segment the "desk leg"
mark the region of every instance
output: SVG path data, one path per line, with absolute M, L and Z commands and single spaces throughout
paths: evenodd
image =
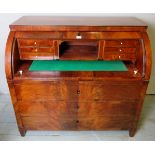
M 20 135 L 23 137 L 25 136 L 26 132 L 26 130 L 21 128 L 19 128 Z
M 132 128 L 130 129 L 129 130 L 129 135 L 130 137 L 134 137 L 136 132 L 136 128 Z

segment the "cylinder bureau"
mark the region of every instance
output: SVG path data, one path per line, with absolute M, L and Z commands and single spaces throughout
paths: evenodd
M 149 39 L 147 33 L 147 25 L 138 19 L 126 17 L 54 17 L 24 16 L 10 25 L 10 32 L 6 43 L 5 66 L 6 76 L 15 113 L 18 126 L 21 136 L 25 136 L 27 130 L 71 130 L 75 131 L 86 130 L 128 130 L 130 136 L 134 136 L 140 116 L 147 87 L 149 82 L 151 70 L 151 51 Z

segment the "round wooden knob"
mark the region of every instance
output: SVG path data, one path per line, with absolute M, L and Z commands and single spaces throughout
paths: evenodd
M 38 50 L 36 47 L 34 51 L 37 52 Z
M 77 94 L 80 94 L 80 90 L 77 90 Z

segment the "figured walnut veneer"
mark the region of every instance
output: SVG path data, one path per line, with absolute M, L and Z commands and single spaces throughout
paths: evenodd
M 5 67 L 7 80 L 20 134 L 24 136 L 27 130 L 129 130 L 129 135 L 134 136 L 135 134 L 143 103 L 151 72 L 151 51 L 149 39 L 146 31 L 148 26 L 136 18 L 110 17 L 35 17 L 23 17 L 10 25 L 10 33 L 6 44 Z M 76 71 L 46 72 L 41 71 L 35 72 L 28 71 L 33 60 L 49 60 L 54 61 L 55 59 L 66 60 L 97 60 L 101 61 L 106 60 L 122 60 L 129 70 L 126 72 L 104 72 L 86 71 L 80 72 Z

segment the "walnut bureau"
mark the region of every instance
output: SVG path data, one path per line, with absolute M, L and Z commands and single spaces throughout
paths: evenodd
M 25 16 L 10 25 L 10 31 L 6 45 L 5 64 L 6 76 L 15 113 L 18 126 L 21 136 L 25 136 L 27 130 L 128 130 L 130 136 L 134 136 L 135 134 L 143 103 L 151 72 L 151 51 L 149 39 L 147 33 L 147 25 L 138 19 L 126 17 L 53 17 Z M 39 67 L 44 67 L 44 62 L 61 63 L 67 62 L 72 62 L 71 71 L 67 65 L 61 65 L 66 69 L 51 71 L 53 70 L 29 70 L 34 63 L 42 63 Z M 93 62 L 99 63 L 107 63 L 111 62 L 116 64 L 120 62 L 128 69 L 125 71 L 119 70 L 115 71 L 115 64 L 113 70 L 91 70 L 91 66 Z M 90 70 L 76 70 L 77 65 L 74 65 L 74 62 L 89 63 Z M 47 68 L 52 66 L 46 65 Z

